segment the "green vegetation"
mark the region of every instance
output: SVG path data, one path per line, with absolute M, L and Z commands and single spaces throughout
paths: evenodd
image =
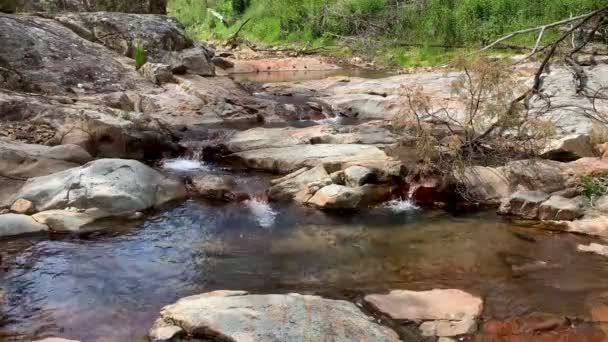
M 480 47 L 505 33 L 531 26 L 536 26 L 592 11 L 607 6 L 606 0 L 372 0 L 170 0 L 169 11 L 183 22 L 190 36 L 201 39 L 228 39 L 245 19 L 252 18 L 239 34 L 245 39 L 265 44 L 282 45 L 296 44 L 309 47 L 336 46 L 336 39 L 343 39 L 357 52 L 363 51 L 375 56 L 394 54 L 390 59 L 381 61 L 399 65 L 434 64 L 447 60 L 445 47 L 460 47 L 465 48 Z M 508 43 L 532 46 L 537 35 L 533 34 L 520 36 Z M 228 24 L 224 25 L 215 17 L 207 14 L 207 6 L 225 17 Z M 556 33 L 546 32 L 545 39 L 555 38 Z
M 9 13 L 14 13 L 16 12 L 17 4 L 16 0 L 0 0 L 0 12 Z
M 584 176 L 581 180 L 583 188 L 583 194 L 587 199 L 592 200 L 608 193 L 608 177 L 601 177 Z
M 134 41 L 133 46 L 133 59 L 135 60 L 136 66 L 136 70 L 139 70 L 146 62 L 146 55 L 144 46 L 143 41 L 138 39 Z

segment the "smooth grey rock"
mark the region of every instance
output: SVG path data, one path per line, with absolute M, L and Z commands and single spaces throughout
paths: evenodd
M 164 176 L 157 171 L 140 162 L 133 160 L 111 159 L 100 159 L 79 167 L 46 176 L 29 179 L 19 192 L 16 197 L 30 200 L 38 211 L 42 211 L 72 207 L 79 209 L 95 208 L 107 216 L 113 216 L 128 215 L 152 207 L 158 206 L 169 201 L 185 197 L 186 193 L 184 185 L 180 182 Z
M 26 215 L 14 214 L 4 214 L 0 216 L 0 237 L 11 236 L 48 231 L 50 229 L 45 225 L 38 222 L 31 217 Z
M 150 339 L 157 342 L 180 341 L 180 335 L 182 330 L 188 335 L 201 340 L 209 339 L 239 342 L 266 341 L 296 342 L 301 341 L 323 341 L 329 338 L 336 342 L 369 341 L 395 342 L 400 340 L 395 332 L 388 328 L 374 323 L 372 319 L 364 314 L 352 303 L 346 301 L 325 299 L 317 296 L 295 294 L 279 295 L 250 295 L 242 291 L 217 291 L 181 299 L 175 304 L 164 307 L 159 318 L 150 332 Z

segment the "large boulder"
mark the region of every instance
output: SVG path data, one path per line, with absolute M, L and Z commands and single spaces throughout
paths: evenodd
M 38 222 L 31 217 L 26 215 L 14 214 L 4 214 L 0 216 L 0 237 L 11 236 L 43 232 L 49 230 L 48 226 L 45 225 Z
M 111 12 L 94 12 L 90 13 L 66 13 L 55 15 L 54 19 L 67 26 L 84 38 L 99 43 L 123 56 L 133 57 L 133 46 L 140 41 L 146 52 L 146 57 L 149 62 L 158 63 L 165 63 L 169 60 L 171 53 L 193 47 L 193 43 L 185 34 L 183 27 L 175 18 L 166 16 L 121 13 Z
M 163 308 L 160 316 L 149 333 L 151 341 L 156 342 L 182 341 L 186 339 L 197 340 L 216 340 L 240 342 L 261 341 L 281 341 L 286 342 L 331 340 L 337 342 L 366 341 L 381 341 L 386 342 L 399 341 L 398 335 L 389 328 L 376 324 L 371 318 L 363 314 L 354 304 L 345 301 L 325 299 L 317 296 L 295 294 L 279 295 L 250 295 L 243 291 L 217 291 L 195 296 L 183 298 L 176 303 Z
M 144 0 L 128 1 L 106 0 L 19 0 L 17 8 L 21 11 L 32 12 L 55 12 L 59 11 L 76 12 L 90 12 L 97 11 L 120 12 L 141 13 L 162 14 L 166 14 L 167 0 Z
M 30 200 L 38 211 L 70 208 L 85 209 L 96 209 L 96 213 L 99 217 L 129 215 L 145 209 L 158 206 L 172 200 L 181 198 L 185 196 L 185 187 L 181 182 L 168 178 L 151 168 L 135 160 L 107 159 L 100 159 L 79 167 L 49 175 L 28 180 L 15 197 Z
M 133 69 L 131 70 L 117 60 L 113 54 L 102 46 L 82 38 L 62 24 L 55 20 L 32 16 L 0 15 L 0 39 L 3 43 L 3 47 L 0 51 L 0 87 L 21 91 L 35 93 L 69 95 L 87 93 L 98 93 L 136 89 L 143 79 Z
M 365 296 L 365 302 L 375 310 L 397 321 L 412 321 L 423 322 L 419 327 L 423 336 L 449 337 L 475 333 L 477 320 L 482 311 L 483 303 L 481 299 L 463 291 L 454 289 L 441 290 L 435 289 L 430 291 L 393 290 L 388 294 L 373 294 Z

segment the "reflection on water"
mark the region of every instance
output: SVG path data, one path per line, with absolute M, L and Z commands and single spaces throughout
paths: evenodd
M 10 322 L 0 329 L 0 335 L 18 335 L 15 340 L 56 335 L 92 341 L 143 341 L 147 331 L 163 306 L 187 295 L 217 289 L 240 289 L 264 293 L 287 292 L 316 293 L 330 297 L 351 299 L 363 293 L 399 288 L 422 289 L 456 287 L 482 295 L 486 302 L 484 315 L 488 317 L 505 317 L 537 311 L 585 317 L 588 313 L 585 301 L 608 290 L 608 266 L 602 259 L 576 253 L 576 243 L 585 239 L 570 235 L 557 235 L 520 229 L 506 224 L 491 216 L 452 217 L 438 212 L 396 214 L 393 209 L 384 207 L 356 214 L 332 215 L 296 206 L 275 206 L 272 220 L 260 219 L 251 205 L 233 204 L 219 206 L 199 201 L 189 201 L 138 224 L 115 223 L 110 231 L 77 237 L 27 238 L 0 242 L 0 248 L 9 270 L 0 274 L 0 286 L 8 292 Z
M 292 82 L 324 79 L 330 77 L 344 76 L 349 77 L 357 77 L 373 79 L 387 77 L 391 75 L 391 74 L 385 71 L 352 67 L 348 67 L 332 70 L 307 70 L 285 71 L 262 72 L 252 73 L 239 73 L 230 75 L 231 78 L 238 82 L 272 83 L 281 82 Z

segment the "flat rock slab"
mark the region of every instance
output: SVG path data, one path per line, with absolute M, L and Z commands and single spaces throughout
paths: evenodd
M 299 145 L 275 148 L 265 148 L 241 152 L 233 154 L 232 157 L 246 166 L 252 168 L 266 171 L 282 173 L 289 173 L 297 170 L 303 167 L 314 167 L 320 165 L 324 165 L 328 171 L 332 172 L 354 164 L 365 165 L 383 163 L 393 161 L 382 150 L 375 146 L 355 144 L 318 144 L 314 145 Z
M 463 291 L 455 289 L 436 289 L 428 291 L 422 291 L 394 290 L 387 294 L 373 294 L 365 296 L 365 301 L 378 311 L 387 315 L 393 319 L 400 320 L 462 320 L 477 317 L 481 314 L 483 303 L 481 299 Z
M 364 314 L 352 303 L 344 301 L 326 299 L 316 296 L 294 294 L 280 295 L 250 295 L 242 291 L 216 291 L 182 299 L 176 303 L 163 308 L 161 315 L 150 332 L 150 341 L 181 341 L 185 338 L 195 341 L 232 341 L 237 342 L 270 341 L 292 342 L 299 341 L 329 341 L 340 342 L 363 341 L 381 341 L 386 342 L 399 341 L 398 335 L 389 328 L 374 323 L 372 319 Z

